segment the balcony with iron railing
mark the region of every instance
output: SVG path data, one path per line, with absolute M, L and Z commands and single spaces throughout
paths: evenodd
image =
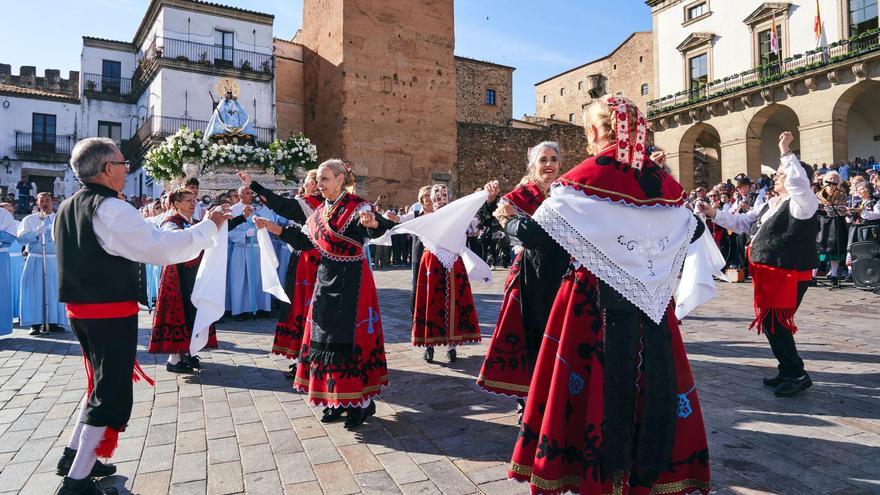
M 72 149 L 76 142 L 76 137 L 72 135 L 36 134 L 29 132 L 15 131 L 15 152 L 19 159 L 28 159 L 38 161 L 65 162 L 69 159 Z
M 83 91 L 84 95 L 91 98 L 121 101 L 128 101 L 133 95 L 132 79 L 117 76 L 89 73 L 83 74 Z
M 860 35 L 800 54 L 794 55 L 779 62 L 764 65 L 736 74 L 712 81 L 705 85 L 647 102 L 648 117 L 654 118 L 690 107 L 716 101 L 733 94 L 757 89 L 786 80 L 806 76 L 812 73 L 873 53 L 880 53 L 880 29 L 874 29 Z
M 204 131 L 207 127 L 208 121 L 186 118 L 159 116 L 153 115 L 147 117 L 137 130 L 132 138 L 123 142 L 123 154 L 130 160 L 138 164 L 146 151 L 156 142 L 176 133 L 181 127 L 186 126 L 190 129 Z M 275 139 L 275 128 L 255 127 L 256 141 L 258 145 L 267 145 Z

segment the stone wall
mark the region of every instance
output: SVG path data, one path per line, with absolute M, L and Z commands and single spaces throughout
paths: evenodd
M 315 141 L 322 159 L 338 156 L 350 161 L 361 180 L 357 192 L 371 200 L 384 193 L 394 204 L 411 202 L 416 188 L 436 180 L 454 181 L 456 89 L 454 60 L 453 0 L 391 0 L 380 2 L 368 0 L 304 0 L 303 28 L 294 40 L 304 46 L 305 68 L 305 133 Z
M 457 123 L 458 149 L 456 164 L 458 183 L 457 197 L 472 192 L 493 178 L 499 180 L 503 192 L 509 191 L 515 187 L 526 173 L 527 153 L 529 148 L 543 141 L 557 141 L 560 145 L 563 157 L 563 172 L 568 170 L 586 158 L 587 142 L 582 127 L 565 124 L 552 124 L 548 126 L 535 126 L 531 128 L 468 123 Z
M 301 45 L 286 40 L 274 39 L 275 69 L 276 137 L 283 139 L 304 132 L 304 94 L 303 49 Z
M 645 113 L 647 101 L 653 99 L 653 40 L 651 32 L 635 32 L 609 55 L 568 71 L 536 84 L 536 116 L 572 122 L 577 125 L 582 125 L 582 111 L 593 99 L 590 93 L 591 87 L 596 86 L 598 97 L 620 93 L 636 103 Z M 648 84 L 648 95 L 641 95 L 642 84 Z
M 500 125 L 508 124 L 512 116 L 512 75 L 514 68 L 487 62 L 461 57 L 455 57 L 455 61 L 457 85 L 457 102 L 456 118 L 457 122 L 478 123 Z M 490 105 L 487 101 L 487 93 L 490 89 L 495 91 L 495 105 Z
M 0 84 L 39 90 L 73 98 L 79 98 L 79 71 L 69 71 L 68 78 L 66 79 L 61 78 L 60 70 L 54 69 L 45 69 L 43 77 L 37 76 L 36 66 L 21 66 L 18 75 L 12 74 L 11 65 L 7 64 L 0 64 Z

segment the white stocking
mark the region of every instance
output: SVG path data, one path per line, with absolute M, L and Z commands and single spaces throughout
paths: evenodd
M 86 412 L 86 408 L 88 400 L 88 396 L 84 396 L 81 402 L 78 418 L 72 434 L 68 443 L 67 447 L 74 450 L 78 450 L 82 428 L 84 423 Z
M 90 473 L 97 459 L 96 450 L 105 433 L 107 427 L 101 427 L 83 424 L 79 442 L 79 448 L 73 462 L 68 475 L 69 478 L 80 480 L 85 479 Z

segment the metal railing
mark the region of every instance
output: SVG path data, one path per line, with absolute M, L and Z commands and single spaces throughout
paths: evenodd
M 119 97 L 126 98 L 132 95 L 132 79 L 124 77 L 90 73 L 83 74 L 83 90 L 86 95 L 92 97 Z
M 15 131 L 15 150 L 16 154 L 25 155 L 51 155 L 55 157 L 65 157 L 69 156 L 75 143 L 75 136 L 71 135 L 53 135 L 35 134 L 28 132 Z
M 880 29 L 874 29 L 858 36 L 837 42 L 821 48 L 787 58 L 782 61 L 764 65 L 736 74 L 712 81 L 702 87 L 683 91 L 647 102 L 648 116 L 650 116 L 705 102 L 715 98 L 738 92 L 747 89 L 767 85 L 786 78 L 818 69 L 869 53 L 880 51 Z
M 158 59 L 167 59 L 201 65 L 235 69 L 243 71 L 270 74 L 274 73 L 274 56 L 270 53 L 265 53 L 236 49 L 225 46 L 193 42 L 170 38 L 156 37 L 142 57 L 149 62 Z

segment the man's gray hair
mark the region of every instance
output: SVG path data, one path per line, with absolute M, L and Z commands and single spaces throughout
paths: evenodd
M 117 149 L 115 142 L 109 138 L 99 137 L 93 137 L 81 140 L 74 147 L 71 154 L 71 159 L 70 163 L 75 175 L 82 181 L 94 177 L 103 171 L 102 165 L 107 162 L 113 160 L 115 152 Z

